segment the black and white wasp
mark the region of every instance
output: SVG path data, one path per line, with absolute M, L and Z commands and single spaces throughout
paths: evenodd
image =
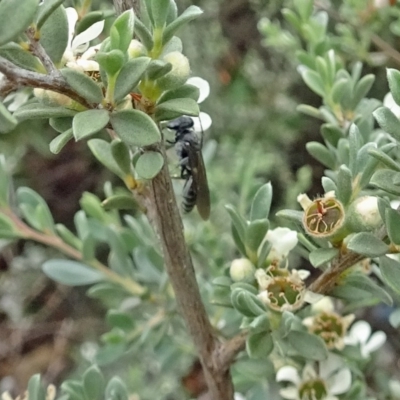
M 184 182 L 182 208 L 185 213 L 189 213 L 196 206 L 202 219 L 207 220 L 210 214 L 210 194 L 208 186 L 206 172 L 201 151 L 202 147 L 202 138 L 197 135 L 193 127 L 194 123 L 193 119 L 187 116 L 183 116 L 171 121 L 167 124 L 167 128 L 175 131 L 175 140 L 171 142 L 175 145 L 175 149 L 179 159 L 179 164 L 181 168 L 181 178 L 186 180 Z

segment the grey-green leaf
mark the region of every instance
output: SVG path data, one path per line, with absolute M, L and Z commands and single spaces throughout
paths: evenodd
M 194 116 L 199 116 L 199 109 L 198 105 L 196 101 L 190 98 L 181 98 L 179 99 L 174 99 L 168 100 L 162 103 L 157 105 L 155 111 L 155 120 L 160 121 L 170 120 L 178 117 L 183 115 Z
M 62 57 L 68 44 L 68 21 L 66 12 L 63 6 L 59 6 L 46 20 L 41 28 L 40 33 L 41 33 L 40 42 L 54 63 L 58 65 L 62 59 Z
M 78 71 L 71 69 L 65 68 L 60 71 L 70 86 L 79 94 L 91 103 L 99 103 L 103 100 L 103 95 L 102 91 L 100 87 L 96 82 L 86 75 Z
M 74 116 L 77 111 L 61 107 L 54 107 L 42 104 L 43 103 L 30 103 L 19 108 L 15 111 L 14 116 L 20 121 L 27 119 L 42 119 L 53 118 Z
M 368 232 L 360 232 L 351 237 L 347 245 L 348 250 L 352 251 L 356 253 L 364 255 L 372 258 L 381 256 L 385 254 L 389 251 L 389 246 L 387 245 L 373 234 Z
M 390 109 L 386 107 L 381 107 L 373 112 L 373 115 L 377 121 L 380 127 L 388 133 L 395 139 L 399 142 L 400 140 L 400 122 Z
M 397 178 L 398 180 L 400 176 L 399 172 L 386 169 L 380 169 L 375 172 L 370 180 L 370 184 L 374 187 L 381 189 L 387 192 L 395 195 L 400 196 L 400 187 L 395 185 L 394 183 Z
M 196 101 L 197 102 L 198 100 L 200 91 L 196 86 L 188 84 L 185 84 L 179 87 L 180 88 L 170 90 L 163 93 L 160 97 L 157 102 L 157 104 L 160 104 L 169 100 L 186 98 L 190 98 Z
M 14 39 L 27 28 L 29 24 L 33 21 L 40 0 L 20 0 L 17 2 L 14 0 L 2 0 L 0 3 L 0 46 Z
M 328 352 L 324 342 L 321 338 L 315 335 L 305 332 L 292 330 L 288 333 L 287 338 L 292 347 L 302 356 L 309 360 L 313 360 L 320 361 L 326 359 L 328 355 Z
M 114 95 L 115 100 L 117 101 L 121 100 L 128 94 L 137 86 L 150 62 L 150 58 L 146 57 L 139 57 L 137 58 L 131 59 L 126 63 L 124 65 L 118 75 L 115 86 Z
M 102 273 L 79 262 L 61 259 L 54 259 L 45 262 L 42 267 L 43 272 L 52 279 L 60 283 L 71 286 L 78 286 L 92 284 L 105 280 L 105 277 Z
M 96 365 L 92 365 L 88 370 L 86 370 L 83 376 L 83 388 L 87 399 L 95 400 L 99 400 L 103 398 L 105 386 L 105 381 L 103 375 L 100 370 Z
M 339 254 L 339 250 L 335 248 L 320 248 L 313 251 L 309 254 L 309 259 L 311 264 L 316 268 L 317 268 L 327 263 L 337 256 Z
M 0 134 L 3 133 L 7 133 L 14 129 L 18 123 L 18 121 L 7 109 L 1 101 L 0 104 Z
M 123 111 L 117 112 L 111 115 L 111 119 L 112 125 L 115 131 L 120 138 L 129 145 L 132 145 L 141 147 L 150 145 L 160 141 L 161 137 L 160 131 L 154 121 L 146 114 L 137 110 L 125 110 Z
M 50 151 L 54 154 L 58 154 L 67 143 L 69 140 L 73 138 L 73 132 L 72 128 L 71 128 L 66 131 L 62 133 L 57 136 L 51 141 L 49 145 Z
M 400 104 L 400 73 L 397 69 L 387 68 L 387 77 L 389 85 L 390 90 L 394 100 L 399 106 Z
M 398 294 L 400 294 L 400 263 L 393 259 L 385 256 L 379 258 L 380 263 L 379 263 L 383 281 L 386 285 L 390 287 Z
M 246 350 L 251 358 L 264 358 L 268 357 L 274 348 L 274 344 L 273 339 L 271 334 L 267 332 L 261 332 L 259 333 L 252 333 L 247 337 L 246 344 Z
M 400 245 L 400 212 L 389 207 L 385 209 L 385 223 L 389 238 L 390 238 L 391 242 L 397 245 Z
M 164 160 L 161 154 L 157 152 L 152 151 L 148 151 L 140 155 L 135 165 L 135 169 L 137 173 L 141 178 L 146 179 L 151 179 L 155 177 L 159 173 L 163 166 Z
M 63 0 L 47 0 L 40 5 L 36 21 L 37 28 L 40 30 L 40 29 L 49 16 L 65 1 Z
M 178 29 L 179 29 L 184 25 L 197 17 L 204 12 L 198 7 L 192 5 L 185 10 L 181 15 L 167 26 L 163 33 L 163 44 L 165 44 L 174 36 Z
M 265 218 L 268 218 L 271 204 L 273 191 L 270 181 L 259 188 L 254 197 L 251 207 L 250 216 L 250 220 L 252 221 Z
M 102 129 L 108 124 L 109 120 L 109 115 L 108 111 L 103 109 L 104 110 L 89 110 L 76 114 L 74 118 L 72 127 L 74 136 L 76 141 L 78 141 L 82 139 L 90 136 L 98 132 Z

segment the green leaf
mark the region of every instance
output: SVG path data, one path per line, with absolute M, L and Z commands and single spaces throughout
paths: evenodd
M 116 195 L 109 197 L 102 202 L 102 206 L 103 206 L 105 210 L 111 210 L 115 209 L 120 210 L 120 209 L 127 210 L 134 209 L 132 210 L 138 209 L 138 204 L 134 198 L 132 196 L 128 195 Z
M 125 110 L 111 114 L 111 120 L 114 130 L 121 139 L 129 145 L 141 147 L 150 145 L 160 141 L 161 137 L 160 131 L 154 121 L 146 114 L 137 110 Z
M 337 146 L 339 140 L 344 137 L 344 133 L 343 132 L 340 128 L 335 125 L 327 123 L 326 123 L 322 125 L 321 130 L 321 134 L 325 141 L 325 142 L 330 144 L 335 147 Z
M 318 142 L 313 141 L 306 143 L 306 148 L 309 154 L 312 156 L 323 165 L 328 168 L 334 170 L 335 168 L 335 160 L 331 153 L 325 146 Z
M 162 77 L 172 70 L 172 64 L 166 61 L 155 59 L 157 60 L 152 60 L 149 65 L 146 72 L 146 75 L 149 80 L 155 80 L 161 77 Z
M 9 201 L 10 191 L 10 178 L 8 170 L 8 164 L 6 163 L 6 159 L 4 155 L 0 154 L 0 205 L 3 206 L 7 206 Z
M 276 216 L 301 225 L 302 227 L 303 221 L 303 216 L 304 212 L 303 211 L 291 210 L 287 209 L 285 210 L 281 210 L 276 213 Z
M 7 217 L 7 216 L 0 213 L 0 238 L 5 239 L 10 239 L 15 238 L 20 236 L 20 235 L 16 229 L 15 229 L 13 221 Z
M 121 329 L 128 332 L 134 328 L 135 324 L 133 319 L 131 315 L 125 312 L 124 312 L 117 310 L 109 310 L 107 313 L 106 320 L 108 325 L 112 327 Z
M 387 245 L 381 240 L 371 233 L 367 232 L 360 232 L 351 237 L 351 238 L 347 245 L 348 250 L 352 251 L 359 254 L 372 258 L 377 257 L 384 255 L 389 252 L 389 246 Z
M 2 0 L 0 3 L 0 46 L 14 39 L 30 25 L 34 18 L 38 6 L 39 0 L 20 0 L 17 5 L 14 0 Z
M 81 112 L 75 115 L 72 126 L 74 136 L 76 141 L 86 138 L 98 132 L 105 127 L 106 127 L 109 121 L 109 114 L 107 110 L 93 110 L 95 109 Z
M 166 22 L 167 17 L 168 15 L 170 4 L 170 0 L 152 0 L 151 4 L 151 8 L 154 26 L 156 29 L 159 28 L 163 28 Z
M 387 68 L 387 78 L 389 85 L 390 91 L 392 95 L 395 102 L 399 105 L 400 105 L 400 73 L 397 69 Z
M 151 179 L 155 177 L 159 173 L 162 168 L 164 164 L 164 160 L 162 156 L 159 152 L 149 151 L 140 155 L 135 165 L 135 169 L 137 173 L 141 178 L 146 179 Z
M 34 374 L 29 380 L 27 390 L 29 398 L 29 400 L 44 400 L 45 398 L 45 391 L 40 381 L 40 374 Z
M 86 370 L 83 376 L 83 388 L 87 399 L 94 400 L 99 400 L 103 399 L 104 392 L 105 386 L 105 381 L 103 376 L 100 370 L 96 365 L 92 365 L 88 370 Z
M 388 168 L 398 172 L 400 171 L 400 164 L 391 157 L 385 153 L 381 150 L 374 147 L 368 150 L 368 153 L 377 160 L 384 164 Z
M 88 217 L 91 217 L 105 223 L 107 222 L 107 216 L 104 209 L 101 204 L 101 202 L 97 196 L 92 193 L 88 192 L 84 192 L 79 202 L 81 207 Z
M 246 227 L 245 236 L 245 246 L 247 255 L 252 262 L 255 263 L 257 262 L 257 253 L 258 249 L 262 242 L 269 228 L 269 223 L 268 219 L 264 218 L 265 219 L 254 220 L 250 222 L 250 224 Z
M 118 139 L 116 139 L 112 141 L 111 146 L 111 151 L 115 161 L 121 170 L 127 175 L 131 173 L 131 156 L 130 151 L 128 147 L 125 143 Z
M 65 68 L 60 71 L 64 77 L 69 85 L 79 94 L 91 103 L 101 103 L 103 98 L 103 94 L 101 89 L 99 85 L 87 75 L 78 71 L 71 69 Z
M 42 119 L 53 118 L 74 116 L 76 114 L 75 110 L 68 109 L 61 107 L 54 107 L 42 104 L 43 103 L 29 103 L 19 108 L 15 111 L 14 116 L 20 121 L 27 119 Z
M 397 178 L 398 180 L 400 176 L 399 172 L 389 170 L 385 169 L 380 169 L 375 172 L 371 178 L 370 183 L 373 187 L 381 189 L 391 194 L 395 195 L 400 196 L 400 187 L 395 185 L 394 183 Z
M 314 71 L 307 69 L 308 70 L 304 70 L 301 74 L 304 81 L 309 88 L 314 92 L 320 96 L 323 97 L 325 96 L 325 91 L 323 82 L 320 76 Z
M 325 360 L 328 356 L 328 352 L 325 344 L 323 340 L 319 337 L 315 335 L 306 332 L 293 330 L 288 333 L 287 338 L 290 344 L 298 353 L 300 355 L 308 360 L 312 360 L 319 361 Z
M 114 95 L 115 100 L 117 101 L 121 100 L 128 94 L 137 86 L 141 79 L 149 64 L 151 59 L 147 57 L 140 57 L 132 59 L 125 63 L 118 75 L 115 86 Z
M 398 294 L 400 294 L 400 263 L 394 259 L 384 256 L 379 258 L 379 263 L 380 269 L 384 283 L 391 288 Z
M 313 251 L 309 254 L 309 259 L 311 264 L 316 268 L 317 268 L 327 263 L 333 259 L 339 254 L 339 250 L 335 248 L 320 248 Z
M 192 5 L 185 10 L 181 15 L 167 26 L 163 33 L 163 40 L 162 42 L 164 46 L 175 34 L 182 26 L 194 19 L 203 13 L 203 12 L 199 7 Z
M 92 139 L 88 141 L 88 145 L 93 154 L 99 162 L 100 162 L 105 166 L 111 171 L 122 179 L 124 180 L 125 174 L 120 168 L 113 156 L 111 149 L 111 144 L 104 140 L 95 138 L 97 139 Z
M 104 10 L 100 11 L 93 11 L 88 13 L 84 15 L 82 19 L 77 22 L 77 25 L 75 29 L 76 35 L 77 35 L 83 32 L 96 23 L 110 17 L 115 15 L 115 11 L 113 10 Z
M 321 179 L 321 183 L 325 193 L 332 191 L 337 191 L 337 187 L 335 183 L 332 179 L 325 176 L 324 175 Z
M 129 400 L 129 397 L 128 392 L 125 385 L 122 380 L 118 377 L 113 377 L 108 383 L 105 392 L 105 398 L 108 400 Z
M 27 187 L 19 187 L 16 193 L 20 209 L 24 217 L 31 226 L 38 230 L 45 232 L 54 232 L 54 221 L 52 215 L 48 206 L 44 199 L 37 193 L 33 190 Z
M 62 133 L 72 128 L 72 122 L 73 118 L 69 117 L 62 117 L 60 118 L 50 118 L 49 121 L 50 126 L 56 131 L 60 133 Z
M 68 44 L 68 21 L 66 12 L 63 6 L 59 6 L 47 19 L 42 26 L 40 30 L 40 42 L 53 62 L 58 65 L 62 59 L 62 57 Z
M 375 80 L 375 75 L 371 74 L 370 74 L 363 76 L 355 86 L 353 94 L 353 102 L 352 107 L 354 110 L 361 101 L 367 94 L 371 88 Z
M 0 103 L 0 134 L 3 133 L 7 133 L 11 131 L 15 128 L 18 123 L 18 121 L 7 109 L 1 101 Z
M 350 169 L 345 165 L 341 165 L 337 174 L 337 179 L 336 183 L 337 187 L 337 191 L 335 193 L 339 201 L 341 201 L 345 207 L 349 202 L 353 193 L 352 180 L 352 175 Z
M 141 19 L 136 19 L 134 28 L 135 32 L 135 33 L 146 48 L 149 51 L 153 49 L 154 43 L 153 38 L 151 33 L 147 28 L 140 20 Z
M 51 141 L 49 145 L 50 151 L 54 154 L 58 154 L 67 143 L 69 140 L 73 138 L 73 132 L 72 128 L 71 128 L 56 137 Z
M 123 66 L 125 62 L 125 54 L 121 50 L 117 49 L 113 49 L 108 52 L 99 51 L 96 55 L 95 59 L 99 64 L 100 66 L 108 75 L 113 76 L 119 71 L 120 71 Z
M 243 244 L 243 248 L 244 248 L 245 238 L 245 234 L 247 225 L 243 218 L 239 215 L 238 211 L 231 205 L 226 205 L 225 207 L 228 212 L 231 219 L 232 224 L 235 228 L 236 230 L 241 243 Z
M 102 281 L 106 279 L 102 273 L 79 262 L 61 259 L 53 259 L 45 262 L 42 266 L 43 272 L 49 277 L 57 282 L 71 286 L 75 286 L 88 285 Z
M 392 136 L 396 141 L 400 142 L 400 122 L 390 109 L 386 107 L 380 107 L 372 113 L 381 128 Z
M 400 245 L 400 215 L 399 211 L 393 209 L 389 207 L 390 208 L 386 208 L 385 213 L 385 223 L 388 235 L 392 243 L 396 245 Z
M 179 117 L 183 115 L 194 116 L 199 116 L 199 109 L 198 105 L 196 101 L 190 98 L 183 98 L 179 99 L 174 99 L 168 100 L 156 106 L 155 111 L 155 120 L 160 121 L 170 120 Z
M 37 29 L 41 30 L 40 29 L 44 23 L 49 17 L 64 1 L 65 0 L 47 0 L 40 5 L 36 20 Z
M 161 95 L 157 102 L 157 105 L 165 102 L 169 100 L 188 98 L 192 99 L 197 102 L 199 97 L 200 90 L 196 86 L 188 84 L 184 84 L 178 88 L 166 91 Z
M 79 250 L 81 250 L 82 246 L 81 240 L 68 229 L 67 227 L 62 224 L 56 224 L 55 226 L 57 235 L 66 243 L 75 248 Z
M 258 333 L 252 333 L 247 337 L 246 342 L 246 350 L 250 357 L 259 359 L 260 358 L 267 358 L 271 353 L 274 347 L 273 339 L 271 334 L 266 332 L 262 332 Z
M 135 21 L 133 10 L 129 9 L 120 15 L 115 21 L 111 28 L 112 31 L 113 27 L 118 33 L 119 40 L 117 47 L 112 46 L 112 48 L 116 48 L 125 53 L 127 51 L 131 41 L 133 37 L 134 27 L 134 19 Z
M 366 293 L 369 298 L 373 298 L 374 297 L 384 302 L 385 304 L 392 305 L 393 301 L 389 294 L 382 288 L 372 281 L 370 277 L 360 273 L 355 273 L 350 275 L 345 278 L 344 282 L 339 285 L 338 284 L 338 288 L 345 287 L 350 291 L 355 289 L 360 290 Z M 334 289 L 331 294 L 336 294 Z
M 237 288 L 231 292 L 231 298 L 232 304 L 239 312 L 248 317 L 256 317 L 265 314 L 266 310 L 264 304 L 259 300 L 257 296 L 253 294 L 248 291 Z
M 26 50 L 19 45 L 13 42 L 11 42 L 0 48 L 0 55 L 13 63 L 18 66 L 25 69 L 33 71 L 43 71 L 43 67 L 39 60 Z
M 270 181 L 259 188 L 254 197 L 252 202 L 250 214 L 250 220 L 252 221 L 260 219 L 268 218 L 271 204 L 273 191 Z

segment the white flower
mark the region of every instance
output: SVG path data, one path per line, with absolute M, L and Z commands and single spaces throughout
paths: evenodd
M 69 36 L 67 47 L 64 53 L 63 58 L 68 67 L 78 69 L 84 71 L 98 71 L 99 67 L 97 62 L 91 59 L 96 53 L 99 47 L 100 46 L 95 46 L 88 49 L 90 41 L 99 36 L 104 27 L 104 20 L 96 22 L 87 29 L 74 37 L 76 23 L 78 19 L 78 15 L 75 9 L 69 6 L 66 10 L 68 20 Z M 83 54 L 79 56 L 82 52 Z
M 319 363 L 318 374 L 310 364 L 306 365 L 303 370 L 301 378 L 296 368 L 289 366 L 285 366 L 279 369 L 275 378 L 279 382 L 285 381 L 293 383 L 280 391 L 281 396 L 286 399 L 295 400 L 315 399 L 334 400 L 338 399 L 336 395 L 342 394 L 349 390 L 351 386 L 351 373 L 349 369 L 345 367 L 342 359 L 338 356 L 330 353 L 327 359 Z
M 210 86 L 208 82 L 202 78 L 198 77 L 192 77 L 187 80 L 187 82 L 185 83 L 195 86 L 199 89 L 200 93 L 198 101 L 199 104 L 203 102 L 210 94 Z M 210 128 L 212 122 L 211 118 L 208 114 L 204 112 L 200 112 L 199 117 L 191 117 L 194 122 L 194 130 L 197 132 L 203 132 Z
M 383 105 L 388 108 L 394 113 L 397 118 L 400 118 L 400 106 L 395 102 L 393 97 L 391 93 L 390 92 L 386 94 L 383 101 Z
M 360 347 L 361 355 L 365 358 L 369 357 L 370 354 L 375 351 L 379 348 L 385 343 L 386 339 L 386 334 L 382 331 L 377 331 L 371 335 L 371 326 L 365 321 L 361 320 L 354 323 L 351 328 L 348 335 L 344 340 L 345 344 L 350 345 L 359 345 Z
M 271 250 L 267 258 L 267 261 L 272 264 L 278 264 L 285 259 L 286 259 L 289 253 L 298 243 L 297 232 L 286 228 L 279 227 L 272 230 L 268 230 L 268 231 L 263 241 L 259 247 L 260 250 L 267 240 L 272 246 Z

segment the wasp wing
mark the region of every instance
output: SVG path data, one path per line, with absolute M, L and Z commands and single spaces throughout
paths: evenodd
M 192 188 L 196 194 L 196 205 L 199 213 L 203 220 L 207 220 L 210 215 L 210 193 L 208 185 L 206 171 L 202 155 L 200 150 L 196 150 L 191 147 L 189 149 L 189 164 L 191 172 L 193 179 Z

